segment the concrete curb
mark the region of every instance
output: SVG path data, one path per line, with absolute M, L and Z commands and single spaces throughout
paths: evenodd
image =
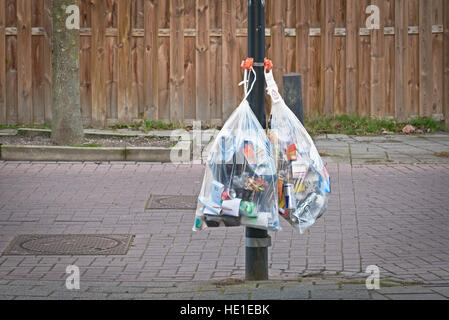
M 44 146 L 16 145 L 0 145 L 0 159 L 7 161 L 122 161 L 145 162 L 162 162 L 164 163 L 171 162 L 171 153 L 178 153 L 190 155 L 190 143 L 186 142 L 180 142 L 173 148 L 149 147 L 117 148 L 107 147 L 98 148 L 76 147 Z

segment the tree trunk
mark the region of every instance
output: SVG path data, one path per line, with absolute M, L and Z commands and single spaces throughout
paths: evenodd
M 79 77 L 78 73 L 79 67 L 79 29 L 66 29 L 66 21 L 70 14 L 66 12 L 66 8 L 71 5 L 77 5 L 78 0 L 58 0 L 53 2 L 53 75 L 52 87 L 53 99 L 52 128 L 52 141 L 59 145 L 69 145 L 82 142 L 83 138 L 83 127 L 80 106 L 80 98 Z

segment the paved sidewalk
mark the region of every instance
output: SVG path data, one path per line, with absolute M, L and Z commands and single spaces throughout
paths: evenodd
M 54 163 L 0 162 L 0 252 L 4 250 L 10 241 L 18 234 L 119 234 L 128 233 L 137 235 L 127 256 L 0 256 L 0 299 L 39 298 L 194 298 L 241 299 L 285 298 L 440 299 L 449 299 L 449 159 L 437 156 L 439 163 L 400 163 L 364 164 L 337 162 L 324 156 L 332 181 L 332 192 L 327 213 L 303 236 L 281 220 L 282 231 L 273 235 L 273 245 L 269 252 L 271 282 L 218 287 L 212 281 L 244 278 L 244 232 L 242 228 L 210 229 L 196 234 L 191 231 L 194 214 L 192 210 L 165 211 L 144 209 L 150 194 L 197 195 L 201 187 L 204 165 L 186 165 L 139 163 Z M 80 268 L 82 289 L 76 294 L 65 289 L 66 267 L 73 264 Z M 368 291 L 363 283 L 368 265 L 378 265 L 383 286 L 379 291 Z M 419 147 L 433 153 L 449 151 L 448 135 Z M 330 137 L 337 142 L 317 141 L 318 148 L 323 152 L 323 144 L 343 146 L 345 137 Z M 416 152 L 405 143 L 395 142 L 403 154 Z M 302 283 L 297 280 L 304 276 Z

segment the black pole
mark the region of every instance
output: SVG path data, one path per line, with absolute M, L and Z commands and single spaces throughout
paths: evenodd
M 248 0 L 248 57 L 254 58 L 254 68 L 257 78 L 253 90 L 249 96 L 248 101 L 257 118 L 265 130 L 266 126 L 265 97 L 264 59 L 265 57 L 265 0 Z M 246 280 L 268 280 L 268 248 L 271 244 L 271 239 L 265 230 L 248 227 L 246 229 L 246 273 Z M 251 73 L 249 85 L 251 85 L 254 78 Z

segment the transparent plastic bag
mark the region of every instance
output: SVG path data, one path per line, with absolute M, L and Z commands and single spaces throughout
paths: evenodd
M 272 107 L 270 121 L 269 139 L 272 145 L 272 153 L 275 160 L 278 176 L 277 184 L 279 204 L 279 214 L 285 218 L 292 226 L 297 226 L 301 234 L 315 222 L 327 209 L 328 197 L 331 191 L 330 177 L 310 136 L 296 116 L 288 107 L 278 92 L 278 88 L 271 71 L 265 73 L 267 84 L 267 91 L 272 100 Z
M 221 227 L 248 226 L 266 230 L 279 231 L 278 204 L 276 185 L 277 178 L 274 159 L 271 155 L 271 146 L 267 136 L 250 107 L 246 99 L 251 90 L 247 91 L 247 71 L 245 71 L 245 78 L 244 82 L 246 95 L 242 102 L 226 122 L 213 143 L 207 161 L 206 170 L 201 191 L 198 199 L 198 203 L 193 230 L 198 231 L 208 227 Z

